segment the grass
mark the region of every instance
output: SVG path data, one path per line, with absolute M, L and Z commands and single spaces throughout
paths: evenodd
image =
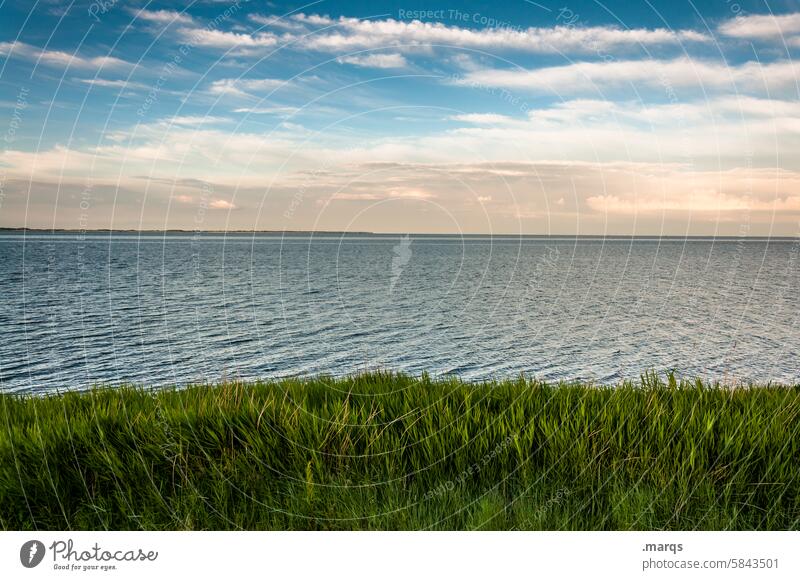
M 106 389 L 41 397 L 0 396 L 0 527 L 7 529 L 524 529 L 588 530 L 607 529 L 800 529 L 800 387 L 763 386 L 732 389 L 647 375 L 641 381 L 610 388 L 574 384 L 550 385 L 525 379 L 477 384 L 373 372 L 345 379 L 320 378 L 197 386 L 174 390 Z

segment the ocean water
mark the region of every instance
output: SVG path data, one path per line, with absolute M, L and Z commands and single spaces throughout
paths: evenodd
M 83 240 L 75 233 L 37 234 L 0 234 L 0 389 L 10 392 L 42 392 L 121 383 L 165 385 L 236 378 L 266 378 L 321 373 L 340 375 L 376 368 L 415 373 L 456 374 L 470 381 L 525 374 L 551 380 L 591 380 L 608 384 L 649 371 L 676 370 L 679 375 L 731 382 L 800 382 L 800 245 L 797 241 L 641 239 L 507 238 L 500 237 L 237 234 L 87 234 Z

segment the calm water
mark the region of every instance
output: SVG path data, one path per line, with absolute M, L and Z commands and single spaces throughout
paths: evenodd
M 17 392 L 90 387 L 94 383 L 170 384 L 231 378 L 277 377 L 310 373 L 344 374 L 366 369 L 388 368 L 410 372 L 455 373 L 467 379 L 514 376 L 521 372 L 548 379 L 592 379 L 604 382 L 636 377 L 646 369 L 678 369 L 680 374 L 724 380 L 800 382 L 800 323 L 799 319 L 800 249 L 794 242 L 612 240 L 422 237 L 232 235 L 224 236 L 95 234 L 80 242 L 75 234 L 25 235 L 8 233 L 0 236 L 0 389 Z

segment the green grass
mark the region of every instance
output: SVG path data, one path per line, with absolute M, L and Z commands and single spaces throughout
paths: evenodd
M 731 389 L 647 376 L 642 381 L 605 389 L 588 385 L 549 385 L 524 379 L 481 384 L 376 373 L 344 379 L 325 378 L 191 387 L 178 390 L 108 389 L 41 397 L 0 396 L 0 527 L 7 529 L 405 529 L 800 529 L 800 387 L 769 386 Z

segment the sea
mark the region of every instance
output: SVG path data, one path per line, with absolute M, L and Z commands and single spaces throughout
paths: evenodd
M 492 236 L 308 233 L 92 232 L 7 231 L 0 233 L 0 391 L 15 393 L 45 393 L 129 384 L 150 387 L 316 375 L 341 376 L 368 371 L 386 370 L 435 376 L 454 375 L 470 382 L 524 376 L 550 381 L 584 381 L 612 385 L 650 371 L 735 385 L 800 382 L 800 239 Z

